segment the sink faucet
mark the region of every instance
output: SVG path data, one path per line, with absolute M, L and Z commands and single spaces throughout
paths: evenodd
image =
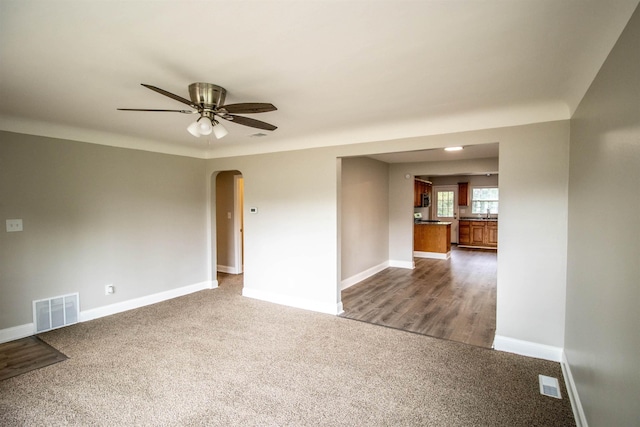
M 487 219 L 491 218 L 490 217 L 490 208 L 487 208 Z

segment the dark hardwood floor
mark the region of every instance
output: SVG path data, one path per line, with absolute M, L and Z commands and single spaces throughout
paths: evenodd
M 491 348 L 495 332 L 497 251 L 452 247 L 452 257 L 448 260 L 416 258 L 416 268 L 412 270 L 391 267 L 357 284 L 342 291 L 343 317 L 483 347 Z
M 35 336 L 31 336 L 22 339 L 0 344 L 0 381 L 37 369 L 68 359 L 68 357 Z

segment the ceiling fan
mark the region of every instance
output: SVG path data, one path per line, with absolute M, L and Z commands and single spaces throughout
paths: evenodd
M 199 118 L 188 126 L 187 130 L 194 136 L 208 135 L 213 132 L 218 140 L 229 133 L 217 119 L 222 119 L 243 125 L 270 131 L 277 129 L 274 125 L 254 119 L 236 115 L 240 114 L 249 114 L 267 112 L 278 110 L 275 106 L 269 103 L 240 103 L 224 105 L 227 90 L 217 85 L 199 82 L 190 84 L 189 89 L 190 100 L 148 84 L 141 84 L 145 87 L 189 106 L 192 110 L 143 109 L 118 108 L 118 110 L 127 111 L 176 112 L 186 114 L 200 114 Z

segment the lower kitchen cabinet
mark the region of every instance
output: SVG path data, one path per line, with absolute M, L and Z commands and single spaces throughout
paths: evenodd
M 461 245 L 470 245 L 471 241 L 470 232 L 470 221 L 459 221 L 459 233 L 458 244 Z
M 498 239 L 498 228 L 497 221 L 493 222 L 487 222 L 486 235 L 486 239 L 485 241 L 487 246 L 496 247 L 497 249 Z
M 498 230 L 497 221 L 485 221 L 459 220 L 459 246 L 479 247 L 488 248 L 497 248 L 498 234 Z

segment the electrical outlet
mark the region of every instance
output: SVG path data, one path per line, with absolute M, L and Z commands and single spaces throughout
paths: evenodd
M 115 291 L 114 285 L 113 284 L 109 284 L 105 286 L 105 295 L 109 295 L 114 293 Z
M 18 232 L 23 231 L 23 226 L 22 219 L 7 219 L 6 222 L 6 231 L 9 232 Z

